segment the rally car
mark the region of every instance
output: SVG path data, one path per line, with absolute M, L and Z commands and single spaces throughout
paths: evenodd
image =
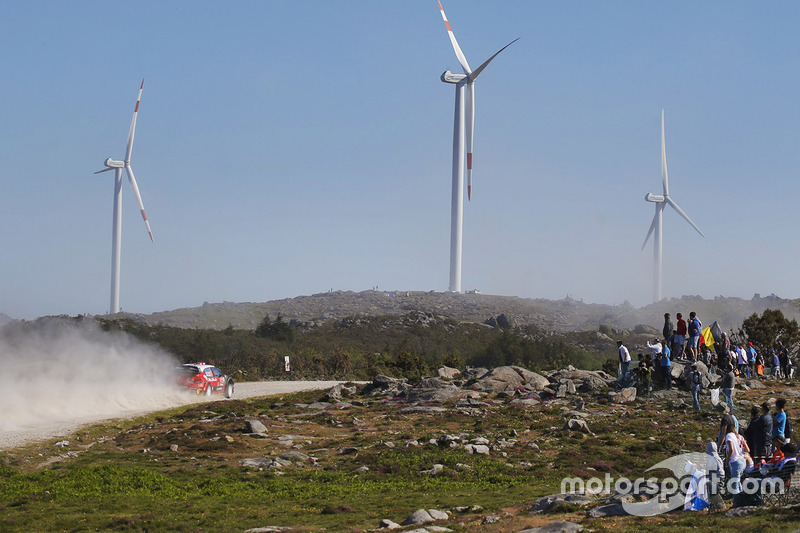
M 232 398 L 234 391 L 234 380 L 220 371 L 215 366 L 204 363 L 191 363 L 189 364 L 184 364 L 177 368 L 177 381 L 179 386 L 193 392 L 198 395 L 210 396 L 213 394 L 223 394 L 227 398 Z

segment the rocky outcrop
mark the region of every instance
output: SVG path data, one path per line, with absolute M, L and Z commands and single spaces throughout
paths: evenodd
M 541 390 L 550 385 L 550 381 L 541 375 L 518 366 L 505 366 L 498 367 L 488 372 L 472 385 L 473 389 L 488 392 L 513 391 L 518 389 Z

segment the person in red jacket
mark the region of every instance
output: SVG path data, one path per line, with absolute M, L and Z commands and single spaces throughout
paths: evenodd
M 673 346 L 672 355 L 673 359 L 683 358 L 684 346 L 686 341 L 687 327 L 687 323 L 683 318 L 681 313 L 676 313 L 677 321 L 675 333 L 673 340 Z

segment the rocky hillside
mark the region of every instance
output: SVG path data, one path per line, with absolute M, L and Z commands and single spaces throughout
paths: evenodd
M 709 300 L 696 296 L 685 296 L 666 300 L 640 308 L 635 308 L 627 302 L 619 305 L 591 304 L 569 298 L 561 300 L 550 300 L 479 294 L 459 294 L 436 292 L 392 291 L 336 291 L 261 303 L 205 303 L 200 307 L 180 309 L 149 314 L 120 314 L 150 324 L 161 324 L 181 327 L 223 329 L 230 325 L 238 329 L 254 329 L 267 313 L 273 318 L 280 314 L 284 319 L 301 321 L 339 319 L 351 316 L 403 315 L 413 311 L 433 313 L 462 321 L 483 323 L 488 319 L 503 314 L 515 325 L 533 324 L 547 330 L 559 332 L 593 330 L 602 324 L 617 328 L 631 329 L 640 324 L 652 325 L 660 331 L 664 312 L 674 313 L 695 311 L 706 325 L 717 319 L 725 329 L 737 328 L 744 318 L 754 313 L 760 313 L 765 309 L 779 309 L 788 317 L 800 319 L 800 300 L 783 299 L 773 295 L 763 298 L 756 294 L 750 300 L 721 296 Z

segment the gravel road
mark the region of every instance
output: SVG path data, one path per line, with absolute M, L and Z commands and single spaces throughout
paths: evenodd
M 148 396 L 146 403 L 134 398 L 126 398 L 122 401 L 108 402 L 107 405 L 112 404 L 110 409 L 98 410 L 89 413 L 73 408 L 53 416 L 53 412 L 47 412 L 48 416 L 37 420 L 33 416 L 29 423 L 20 427 L 4 428 L 0 433 L 0 450 L 6 450 L 35 442 L 68 439 L 72 433 L 85 426 L 108 420 L 123 418 L 132 418 L 153 412 L 188 404 L 220 400 L 222 396 L 216 396 L 209 399 L 168 391 L 161 397 Z M 264 381 L 236 383 L 234 399 L 239 399 L 283 394 L 307 390 L 328 389 L 342 381 Z

